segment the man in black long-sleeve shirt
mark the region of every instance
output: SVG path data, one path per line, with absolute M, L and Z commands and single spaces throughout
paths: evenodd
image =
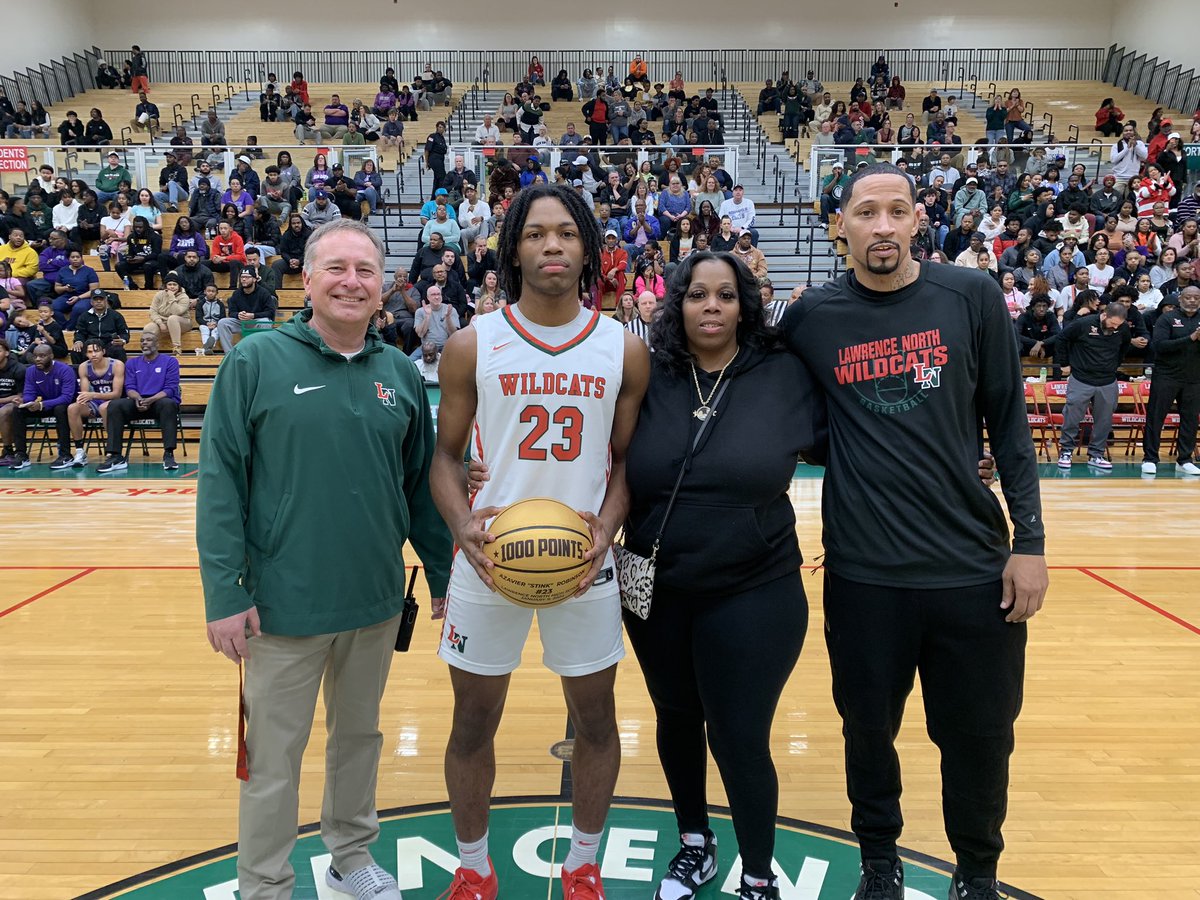
M 125 361 L 127 357 L 125 348 L 130 336 L 127 324 L 121 313 L 111 308 L 109 293 L 101 289 L 95 289 L 91 295 L 91 309 L 83 313 L 79 318 L 74 331 L 71 357 L 73 364 L 78 365 L 86 359 L 85 345 L 89 339 L 98 339 L 104 343 L 106 356 L 110 358 Z
M 278 248 L 280 258 L 273 263 L 279 285 L 283 285 L 283 277 L 288 274 L 299 275 L 302 270 L 305 248 L 312 231 L 304 221 L 300 214 L 294 212 L 289 215 L 287 228 L 282 233 Z
M 1040 608 L 1048 584 L 1036 458 L 1028 427 L 1015 334 L 997 283 L 976 270 L 912 261 L 909 248 L 917 227 L 914 187 L 902 171 L 886 163 L 858 171 L 843 192 L 839 228 L 846 237 L 855 268 L 834 282 L 811 290 L 787 311 L 780 326 L 788 346 L 804 360 L 827 395 L 830 443 L 823 497 L 826 638 L 846 744 L 847 785 L 863 862 L 861 896 L 901 897 L 904 873 L 895 851 L 901 829 L 899 764 L 893 743 L 915 675 L 920 670 L 929 733 L 942 752 L 944 821 L 957 858 L 954 889 L 964 898 L 994 897 L 1015 719 L 1020 707 L 1027 620 Z M 1002 508 L 992 493 L 980 486 L 975 470 L 985 419 L 1015 531 L 1011 551 Z
M 1060 439 L 1059 468 L 1070 469 L 1081 425 L 1090 406 L 1093 422 L 1088 455 L 1088 466 L 1109 471 L 1113 466 L 1107 458 L 1107 442 L 1118 397 L 1117 374 L 1130 341 L 1126 307 L 1119 300 L 1113 300 L 1098 314 L 1077 318 L 1064 328 L 1055 346 L 1055 359 L 1063 374 L 1069 376 Z
M 1041 294 L 1032 298 L 1028 309 L 1017 318 L 1014 324 L 1022 356 L 1044 357 L 1052 354 L 1054 345 L 1061 330 L 1057 317 L 1049 312 L 1052 302 L 1047 295 Z
M 227 307 L 227 317 L 220 320 L 217 326 L 217 335 L 224 353 L 230 352 L 246 326 L 256 323 L 263 328 L 269 328 L 274 321 L 277 309 L 275 296 L 268 291 L 257 279 L 253 270 L 243 268 L 239 274 L 239 288 L 230 294 Z
M 1200 468 L 1194 460 L 1198 420 L 1200 416 L 1200 287 L 1188 286 L 1179 295 L 1179 308 L 1175 311 L 1162 314 L 1155 324 L 1152 344 L 1156 359 L 1147 407 L 1143 447 L 1144 459 L 1141 470 L 1146 474 L 1156 474 L 1162 430 L 1167 415 L 1173 405 L 1177 403 L 1180 420 L 1177 443 L 1177 473 L 1200 476 Z

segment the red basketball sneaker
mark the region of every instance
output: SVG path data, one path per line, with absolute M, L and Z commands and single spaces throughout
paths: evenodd
M 485 877 L 473 870 L 458 868 L 455 872 L 452 883 L 448 890 L 440 896 L 437 900 L 496 900 L 498 893 L 498 884 L 495 870 L 489 857 L 490 874 Z
M 564 869 L 562 873 L 563 893 L 564 900 L 605 900 L 605 895 L 599 869 L 595 863 L 584 865 L 573 871 L 568 872 Z

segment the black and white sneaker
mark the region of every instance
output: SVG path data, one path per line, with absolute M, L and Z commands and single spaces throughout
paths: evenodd
M 110 454 L 103 463 L 97 467 L 97 474 L 107 474 L 119 471 L 127 471 L 128 465 L 126 458 L 120 455 Z
M 74 461 L 72 457 L 63 455 L 65 456 L 59 456 L 55 461 L 50 464 L 50 469 L 53 471 L 60 471 L 74 467 Z
M 174 455 L 172 451 L 165 451 L 162 462 L 162 468 L 166 471 L 172 471 L 177 470 L 179 466 L 175 459 Z
M 699 887 L 716 877 L 718 867 L 716 855 L 717 840 L 711 831 L 704 831 L 702 844 L 688 844 L 681 835 L 681 849 L 668 865 L 668 874 L 662 880 L 654 896 L 656 900 L 685 900 L 694 896 Z
M 980 878 L 962 879 L 956 871 L 953 878 L 949 895 L 949 900 L 1002 900 L 1006 896 L 1000 893 L 998 882 L 992 878 Z
M 777 878 L 772 877 L 764 884 L 755 884 L 748 881 L 746 876 L 743 872 L 738 895 L 739 900 L 780 900 Z
M 18 454 L 13 455 L 9 468 L 13 470 L 23 470 L 31 467 L 32 464 L 27 454 Z
M 903 866 L 899 860 L 874 859 L 861 861 L 861 878 L 853 900 L 901 900 L 905 897 Z

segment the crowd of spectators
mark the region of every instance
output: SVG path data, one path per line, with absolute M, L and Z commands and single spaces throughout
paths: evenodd
M 775 304 L 752 203 L 725 169 L 720 156 L 658 150 L 640 164 L 633 146 L 723 144 L 724 121 L 712 90 L 689 94 L 680 71 L 667 82 L 652 83 L 644 60 L 635 56 L 625 72 L 598 65 L 573 78 L 562 69 L 549 81 L 550 103 L 542 99 L 547 74 L 534 56 L 524 77 L 475 131 L 474 144 L 489 148 L 480 174 L 452 154 L 437 108 L 450 103 L 454 84 L 431 66 L 403 87 L 388 67 L 374 97 L 345 104 L 336 93 L 314 114 L 308 83 L 298 70 L 286 84 L 271 72 L 258 100 L 261 120 L 292 122 L 298 141 L 380 142 L 404 150 L 404 124 L 429 111 L 436 117 L 422 150 L 431 192 L 418 217 L 418 248 L 407 268 L 399 270 L 379 312 L 384 336 L 421 360 L 478 312 L 502 307 L 507 300 L 495 285 L 495 253 L 506 210 L 517 190 L 540 181 L 567 184 L 591 199 L 604 246 L 603 274 L 580 302 L 599 307 L 609 298 L 634 329 L 645 293 L 661 298 L 674 267 L 696 249 L 728 250 L 740 256 L 765 288 L 764 303 Z M 1108 151 L 1113 173 L 1097 182 L 1047 146 L 1033 144 L 1019 89 L 996 95 L 986 114 L 987 145 L 963 146 L 956 98 L 932 90 L 916 105 L 882 56 L 842 99 L 834 100 L 813 70 L 797 81 L 786 70 L 760 90 L 757 113 L 779 113 L 785 135 L 813 126 L 818 144 L 852 145 L 821 183 L 819 206 L 823 222 L 834 214 L 850 171 L 879 159 L 883 143 L 900 150 L 899 164 L 913 181 L 923 214 L 913 253 L 928 260 L 981 268 L 1000 283 L 1028 353 L 1049 355 L 1054 343 L 1032 339 L 1045 317 L 1033 318 L 1033 298 L 1045 295 L 1057 321 L 1070 316 L 1079 293 L 1092 290 L 1103 298 L 1126 283 L 1136 290 L 1135 309 L 1151 314 L 1194 280 L 1200 188 L 1187 192 L 1181 136 L 1168 117 L 1155 116 L 1146 140 L 1109 99 L 1096 112 L 1096 131 L 1118 138 Z M 29 364 L 35 347 L 46 342 L 58 359 L 84 352 L 80 340 L 67 347 L 61 335 L 92 323 L 97 292 L 118 317 L 119 292 L 99 292 L 97 268 L 116 271 L 127 288 L 157 290 L 146 332 L 169 337 L 177 355 L 186 331 L 199 330 L 202 354 L 231 348 L 242 333 L 273 322 L 283 276 L 299 273 L 308 234 L 333 217 L 369 218 L 384 202 L 381 177 L 368 157 L 353 172 L 316 151 L 310 165 L 282 150 L 260 175 L 253 164 L 263 153 L 251 145 L 224 171 L 227 136 L 215 109 L 207 111 L 198 148 L 180 127 L 170 139 L 157 185 L 139 186 L 115 149 L 90 184 L 65 180 L 45 165 L 24 194 L 0 197 L 0 326 L 11 349 Z M 86 124 L 70 111 L 58 130 L 64 140 L 101 147 L 113 138 L 100 110 L 93 109 Z M 146 80 L 133 84 L 134 63 L 113 85 L 139 94 L 132 126 L 158 133 L 159 116 Z M 17 136 L 49 132 L 48 119 L 0 97 L 0 127 Z M 578 117 L 554 140 L 542 122 L 552 102 L 582 103 Z M 164 240 L 162 215 L 187 202 L 187 210 Z M 549 144 L 568 149 L 549 170 Z

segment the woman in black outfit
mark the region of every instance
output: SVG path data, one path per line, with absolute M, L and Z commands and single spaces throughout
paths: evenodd
M 686 897 L 717 874 L 716 842 L 710 829 L 706 796 L 706 737 L 724 782 L 743 865 L 740 899 L 772 900 L 780 895 L 771 869 L 779 789 L 769 743 L 776 704 L 801 651 L 809 616 L 799 569 L 802 562 L 788 490 L 798 457 L 824 444 L 824 405 L 802 363 L 778 347 L 773 330 L 766 326 L 757 282 L 746 266 L 729 253 L 694 252 L 679 264 L 651 334 L 652 374 L 628 454 L 627 476 L 631 505 L 625 531 L 627 549 L 649 558 L 671 491 L 700 424 L 696 411 L 712 404 L 722 382 L 728 386 L 688 464 L 674 508 L 666 522 L 658 555 L 653 599 L 647 620 L 625 611 L 625 626 L 642 668 L 657 713 L 657 745 L 681 832 L 681 849 L 671 863 L 657 896 Z
M 556 101 L 560 100 L 571 101 L 573 98 L 573 90 L 571 81 L 565 69 L 561 69 L 551 84 L 551 100 Z
M 445 161 L 448 150 L 448 146 L 445 135 L 446 131 L 446 126 L 444 122 L 438 122 L 434 133 L 430 134 L 425 142 L 424 155 L 426 167 L 432 174 L 432 181 L 429 199 L 433 199 L 438 188 L 443 187 L 442 183 L 445 179 Z

